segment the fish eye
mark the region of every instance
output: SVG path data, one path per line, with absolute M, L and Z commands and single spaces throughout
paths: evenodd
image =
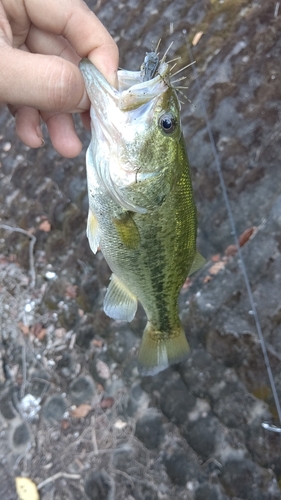
M 175 130 L 177 123 L 175 116 L 170 113 L 166 113 L 162 115 L 159 120 L 159 124 L 161 128 L 166 134 L 170 134 Z

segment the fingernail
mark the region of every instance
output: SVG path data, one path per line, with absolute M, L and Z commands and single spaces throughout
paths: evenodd
M 42 132 L 41 127 L 38 125 L 36 128 L 37 135 L 38 137 L 41 141 L 41 145 L 40 147 L 44 146 L 45 143 Z

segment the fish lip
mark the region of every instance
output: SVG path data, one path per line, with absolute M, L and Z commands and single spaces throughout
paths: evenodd
M 123 80 L 122 82 L 123 72 L 118 72 L 118 78 L 121 84 L 120 86 L 119 107 L 122 111 L 127 111 L 135 109 L 151 101 L 155 98 L 158 97 L 166 91 L 169 84 L 168 83 L 169 68 L 168 63 L 162 62 L 159 67 L 156 76 L 150 80 L 146 81 L 142 81 L 142 71 L 132 72 L 135 77 L 135 83 L 127 88 L 122 88 Z M 127 77 L 130 72 L 127 72 Z
M 118 90 L 111 86 L 99 71 L 88 59 L 84 58 L 80 62 L 79 66 L 84 78 L 90 99 L 93 105 L 95 105 L 94 90 L 99 94 L 103 93 L 108 97 L 110 101 L 115 103 L 121 111 L 129 111 L 137 108 L 147 103 L 156 97 L 158 97 L 166 90 L 168 85 L 169 67 L 167 63 L 161 62 L 155 77 L 147 81 L 142 81 L 142 75 L 141 71 L 134 71 L 120 70 L 117 72 L 118 86 Z

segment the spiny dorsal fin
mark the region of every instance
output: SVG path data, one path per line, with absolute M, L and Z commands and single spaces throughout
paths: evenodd
M 195 257 L 191 267 L 189 271 L 188 276 L 189 276 L 195 272 L 202 267 L 206 263 L 206 259 L 197 251 L 196 252 Z

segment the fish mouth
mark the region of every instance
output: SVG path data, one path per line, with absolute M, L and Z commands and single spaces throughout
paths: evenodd
M 137 108 L 149 102 L 155 98 L 160 96 L 167 89 L 169 73 L 169 68 L 168 64 L 164 62 L 160 62 L 156 76 L 148 81 L 143 81 L 143 76 L 141 71 L 129 71 L 121 69 L 117 72 L 118 86 L 118 90 L 112 87 L 94 65 L 87 59 L 82 59 L 79 66 L 84 78 L 86 86 L 92 105 L 98 105 L 103 108 L 104 101 L 103 94 L 108 99 L 112 100 L 121 111 L 129 111 Z
M 92 176 L 91 172 L 93 168 L 101 183 L 114 201 L 126 210 L 141 213 L 147 213 L 147 208 L 138 206 L 128 198 L 124 191 L 126 187 L 135 182 L 138 165 L 134 165 L 134 161 L 124 162 L 122 151 L 126 149 L 127 145 L 132 145 L 136 138 L 147 132 L 154 114 L 155 107 L 161 97 L 169 87 L 169 65 L 162 61 L 159 65 L 155 77 L 147 81 L 143 81 L 143 75 L 141 71 L 133 71 L 119 70 L 117 74 L 118 80 L 118 90 L 112 87 L 94 65 L 87 59 L 81 59 L 80 67 L 91 103 L 92 138 L 87 157 L 87 165 L 88 177 Z M 141 178 L 138 173 L 138 180 L 146 180 Z
M 148 81 L 142 81 L 142 71 L 135 72 L 131 72 L 123 70 L 118 70 L 119 94 L 120 92 L 119 103 L 119 108 L 124 111 L 128 111 L 136 108 L 160 96 L 167 88 L 168 82 L 169 68 L 168 63 L 162 62 L 158 68 L 156 76 Z

